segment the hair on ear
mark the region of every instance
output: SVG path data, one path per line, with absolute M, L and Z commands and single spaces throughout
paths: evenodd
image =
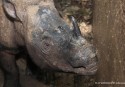
M 19 21 L 19 17 L 17 16 L 15 7 L 13 3 L 11 1 L 7 0 L 3 0 L 3 8 L 6 14 L 11 18 L 15 20 Z

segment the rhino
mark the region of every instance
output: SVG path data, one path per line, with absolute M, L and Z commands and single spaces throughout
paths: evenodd
M 21 87 L 19 79 L 19 73 L 18 68 L 16 63 L 17 57 L 16 55 L 21 54 L 19 53 L 26 52 L 30 57 L 30 58 L 34 63 L 37 66 L 42 70 L 45 69 L 47 70 L 58 71 L 69 73 L 75 73 L 79 75 L 94 75 L 97 71 L 97 65 L 98 65 L 97 61 L 96 50 L 93 45 L 86 40 L 84 36 L 81 35 L 81 32 L 77 23 L 77 22 L 73 16 L 71 16 L 72 27 L 69 26 L 59 14 L 56 8 L 55 7 L 53 0 L 1 0 L 0 3 L 0 56 L 0 66 L 4 73 L 4 86 L 2 87 Z

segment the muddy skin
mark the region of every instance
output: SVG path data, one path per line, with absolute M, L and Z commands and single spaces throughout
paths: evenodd
M 21 87 L 19 80 L 19 73 L 18 68 L 16 63 L 16 59 L 17 59 L 16 55 L 22 53 L 22 51 L 26 52 L 30 57 L 34 64 L 41 69 L 45 69 L 49 70 L 65 72 L 70 73 L 75 73 L 81 75 L 92 75 L 96 73 L 97 69 L 97 62 L 96 51 L 92 44 L 91 44 L 82 36 L 77 23 L 74 17 L 71 17 L 71 21 L 73 26 L 72 30 L 66 23 L 59 15 L 54 5 L 53 0 L 21 0 L 23 1 L 17 0 L 2 0 L 2 3 L 0 3 L 0 34 L 0 66 L 2 69 L 4 73 L 4 79 L 5 77 L 4 86 L 2 87 Z

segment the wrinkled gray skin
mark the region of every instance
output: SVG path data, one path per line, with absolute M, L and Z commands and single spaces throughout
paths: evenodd
M 70 29 L 69 27 L 59 15 L 56 9 L 55 8 L 52 0 L 3 0 L 2 2 L 0 1 L 0 32 L 0 65 L 3 70 L 5 78 L 4 87 L 20 87 L 19 78 L 19 74 L 18 69 L 16 63 L 16 55 L 21 53 L 23 51 L 27 52 L 31 58 L 34 63 L 41 69 L 46 69 L 50 70 L 68 72 L 75 73 L 81 75 L 92 75 L 96 73 L 97 69 L 97 62 L 96 53 L 94 48 L 92 44 L 88 43 L 86 39 L 85 38 L 81 36 L 81 33 L 75 20 L 72 16 L 71 19 L 73 25 L 73 29 Z

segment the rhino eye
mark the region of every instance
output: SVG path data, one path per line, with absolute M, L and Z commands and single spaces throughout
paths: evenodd
M 58 29 L 62 31 L 66 30 L 63 28 L 65 27 L 60 26 L 58 26 Z
M 59 29 L 63 30 L 63 27 L 62 26 L 58 26 Z

